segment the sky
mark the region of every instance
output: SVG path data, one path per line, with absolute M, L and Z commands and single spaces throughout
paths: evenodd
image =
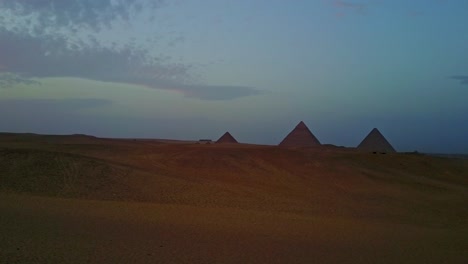
M 277 145 L 302 119 L 322 143 L 354 147 L 376 126 L 398 151 L 417 151 L 439 153 L 468 153 L 468 0 L 239 0 L 40 0 L 0 0 L 0 131 L 51 134 L 87 134 L 102 137 L 196 139 L 205 138 L 217 139 L 227 130 L 240 142 Z

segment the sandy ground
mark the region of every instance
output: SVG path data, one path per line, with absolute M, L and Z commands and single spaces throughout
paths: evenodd
M 173 144 L 89 138 L 84 136 L 66 137 L 9 134 L 0 136 L 0 263 L 468 263 L 468 161 L 402 154 L 388 155 L 364 154 L 342 149 L 289 149 L 273 147 L 245 145 L 210 146 L 194 144 Z
M 333 217 L 313 216 L 220 208 L 202 208 L 190 206 L 116 202 L 89 201 L 25 196 L 8 194 L 1 196 L 0 208 L 2 212 L 0 219 L 1 232 L 0 241 L 1 245 L 0 254 L 3 263 L 466 263 L 467 255 L 468 229 L 428 228 L 409 225 Z

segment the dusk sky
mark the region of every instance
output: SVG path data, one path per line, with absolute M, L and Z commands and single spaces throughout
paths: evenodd
M 278 144 L 299 121 L 303 120 L 322 143 L 354 147 L 376 126 L 398 151 L 414 151 L 449 153 L 468 153 L 468 0 L 342 0 L 159 0 L 0 0 L 0 131 L 54 134 L 72 134 L 77 133 L 108 137 L 195 139 L 206 138 L 217 139 L 227 130 L 242 143 Z

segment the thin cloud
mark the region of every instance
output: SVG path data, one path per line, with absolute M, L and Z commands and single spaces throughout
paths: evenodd
M 208 100 L 228 100 L 248 96 L 262 93 L 254 88 L 237 86 L 216 86 L 191 83 L 191 77 L 189 71 L 192 65 L 170 63 L 163 59 L 153 58 L 144 50 L 129 46 L 121 49 L 105 47 L 98 44 L 84 44 L 79 48 L 72 48 L 65 38 L 42 35 L 38 36 L 18 33 L 0 29 L 0 55 L 3 64 L 0 70 L 0 87 L 10 87 L 16 84 L 37 84 L 40 78 L 71 77 L 107 82 L 112 82 L 146 86 L 150 88 L 177 91 L 187 97 Z
M 153 56 L 148 49 L 131 42 L 118 45 L 105 44 L 99 37 L 97 31 L 110 26 L 116 19 L 127 20 L 140 12 L 147 6 L 154 9 L 159 8 L 163 1 L 137 0 L 104 0 L 100 1 L 90 0 L 51 0 L 31 1 L 27 0 L 7 1 L 0 0 L 0 14 L 6 12 L 24 18 L 23 22 L 17 20 L 12 24 L 0 23 L 0 87 L 11 87 L 17 84 L 37 84 L 43 78 L 68 77 L 145 86 L 150 88 L 177 91 L 187 97 L 205 100 L 228 100 L 262 93 L 252 87 L 216 85 L 206 85 L 197 83 L 191 73 L 195 66 L 185 63 L 174 63 L 163 55 Z M 168 46 L 172 46 L 184 40 L 183 36 L 169 42 Z M 78 29 L 79 34 L 73 34 L 73 28 Z M 29 20 L 32 23 L 22 23 Z
M 0 88 L 10 88 L 16 85 L 40 85 L 40 82 L 39 82 L 35 80 L 25 78 L 17 74 L 11 73 L 0 73 Z M 0 72 L 2 69 L 0 67 Z
M 460 81 L 460 84 L 463 85 L 468 85 L 468 75 L 454 75 L 456 76 L 452 76 L 449 78 Z
M 190 66 L 166 63 L 155 59 L 150 59 L 149 55 L 144 51 L 131 46 L 121 49 L 105 47 L 97 44 L 84 46 L 80 48 L 70 48 L 66 39 L 43 35 L 37 36 L 17 33 L 0 29 L 0 41 L 2 45 L 0 49 L 0 55 L 2 59 L 3 67 L 0 72 L 11 72 L 25 78 L 66 77 L 74 77 L 100 81 L 136 83 L 140 80 L 170 80 L 183 81 L 188 75 L 187 71 Z

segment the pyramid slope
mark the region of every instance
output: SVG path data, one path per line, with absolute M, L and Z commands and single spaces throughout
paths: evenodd
M 319 141 L 313 134 L 305 124 L 302 120 L 283 140 L 279 145 L 281 146 L 294 147 L 303 147 L 320 146 L 321 144 Z
M 216 143 L 238 143 L 238 141 L 228 132 L 227 132 L 217 140 Z
M 396 151 L 393 147 L 387 140 L 380 132 L 377 128 L 374 128 L 363 140 L 358 146 L 357 149 L 367 151 L 375 152 L 392 153 L 396 152 Z

